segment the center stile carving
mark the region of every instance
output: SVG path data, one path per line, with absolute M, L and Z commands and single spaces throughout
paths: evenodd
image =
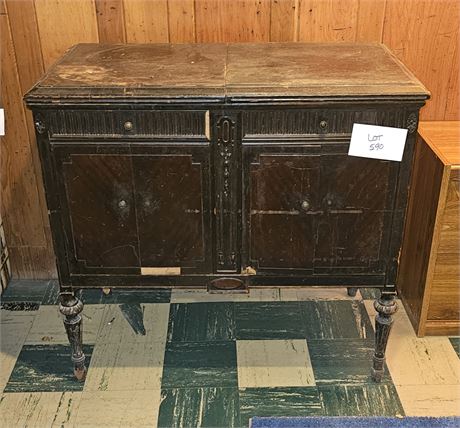
M 216 188 L 216 227 L 219 232 L 217 240 L 217 271 L 235 272 L 237 270 L 238 254 L 236 250 L 238 238 L 237 218 L 236 218 L 238 202 L 238 197 L 236 189 L 238 179 L 234 172 L 237 160 L 236 143 L 236 129 L 235 122 L 230 118 L 224 116 L 217 121 L 216 126 L 216 135 L 217 139 L 216 143 L 215 162 L 216 174 L 215 178 Z

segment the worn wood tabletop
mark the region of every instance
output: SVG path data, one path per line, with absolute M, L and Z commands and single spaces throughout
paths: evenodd
M 71 48 L 63 58 L 53 66 L 29 95 L 29 99 L 36 95 L 52 95 L 67 89 L 84 93 L 86 88 L 91 88 L 93 94 L 103 88 L 118 96 L 135 89 L 144 89 L 161 96 L 176 95 L 227 97 L 264 96 L 303 96 L 336 97 L 352 95 L 356 97 L 363 96 L 407 96 L 428 97 L 428 91 L 393 55 L 383 44 L 318 43 L 267 43 L 261 44 L 129 44 L 123 45 L 81 44 Z

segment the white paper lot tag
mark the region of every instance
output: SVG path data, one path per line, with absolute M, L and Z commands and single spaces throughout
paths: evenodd
M 348 155 L 353 156 L 396 161 L 401 161 L 403 155 L 408 129 L 370 125 L 354 123 L 352 132 Z
M 0 134 L 1 136 L 5 135 L 5 125 L 4 108 L 0 109 Z

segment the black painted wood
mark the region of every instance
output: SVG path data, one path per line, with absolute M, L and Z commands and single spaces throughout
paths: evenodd
M 350 287 L 351 295 L 359 286 L 379 286 L 385 291 L 378 305 L 376 354 L 374 362 L 375 379 L 379 379 L 389 330 L 386 310 L 395 286 L 419 110 L 429 94 L 381 45 L 270 44 L 266 46 L 244 45 L 118 45 L 80 45 L 69 52 L 24 98 L 33 111 L 60 283 L 63 293 L 90 287 L 207 287 L 218 290 L 220 284 L 244 284 L 244 288 L 269 285 L 341 285 Z M 355 122 L 409 129 L 402 163 L 347 156 L 352 127 Z M 66 320 L 71 341 L 79 347 L 75 318 Z M 100 74 L 87 73 L 88 68 L 96 67 Z
M 73 293 L 63 292 L 60 295 L 60 300 L 59 309 L 62 315 L 64 315 L 64 324 L 71 348 L 71 360 L 74 365 L 74 373 L 76 378 L 80 381 L 84 381 L 86 377 L 87 369 L 85 365 L 85 355 L 83 351 L 82 324 L 82 318 L 81 313 L 83 309 L 83 304 Z
M 389 337 L 394 320 L 392 315 L 397 312 L 397 304 L 395 300 L 396 291 L 383 291 L 380 298 L 375 301 L 374 306 L 377 312 L 377 315 L 375 321 L 375 350 L 373 358 L 372 377 L 374 381 L 379 382 L 382 380 L 384 373 L 385 353 Z

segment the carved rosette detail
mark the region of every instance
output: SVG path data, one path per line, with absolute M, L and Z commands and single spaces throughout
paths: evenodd
M 46 126 L 42 117 L 41 116 L 37 116 L 35 119 L 34 124 L 36 129 L 39 134 L 41 134 L 45 133 L 46 129 Z
M 417 128 L 417 123 L 418 123 L 416 114 L 413 112 L 409 114 L 406 122 L 406 126 L 408 130 L 409 133 L 414 133 Z

